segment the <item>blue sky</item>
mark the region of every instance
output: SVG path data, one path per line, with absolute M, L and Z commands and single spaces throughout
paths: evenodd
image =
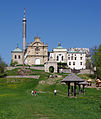
M 68 49 L 72 47 L 91 48 L 97 45 L 101 44 L 101 0 L 0 0 L 0 55 L 7 64 L 9 64 L 11 60 L 11 51 L 16 48 L 17 44 L 18 44 L 20 49 L 22 49 L 22 41 L 23 43 L 22 34 L 22 23 L 24 8 L 26 9 L 27 27 L 27 33 L 26 44 L 34 41 L 34 36 L 40 36 L 42 42 L 47 43 L 48 43 L 48 49 L 50 52 L 53 48 L 57 47 L 58 42 L 62 42 L 61 43 L 63 47 Z

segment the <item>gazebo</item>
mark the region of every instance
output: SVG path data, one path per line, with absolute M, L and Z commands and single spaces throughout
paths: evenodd
M 85 93 L 85 86 L 88 85 L 88 82 L 84 81 L 85 82 L 81 82 L 77 85 L 79 85 L 79 94 L 81 92 L 80 89 L 81 84 L 83 87 L 83 91 L 82 91 L 84 95 Z
M 80 84 L 81 86 L 80 82 L 84 82 L 84 80 L 77 76 L 73 73 L 72 74 L 68 74 L 70 75 L 68 76 L 61 81 L 64 82 L 67 84 L 68 88 L 68 96 L 70 96 L 70 83 L 74 83 L 74 91 L 73 89 L 73 85 L 71 91 L 72 96 L 73 96 L 73 92 L 74 92 L 74 96 L 78 95 L 77 94 L 77 90 L 76 92 L 77 86 L 78 84 L 79 86 L 79 92 L 80 90 Z M 85 83 L 84 84 L 85 86 Z

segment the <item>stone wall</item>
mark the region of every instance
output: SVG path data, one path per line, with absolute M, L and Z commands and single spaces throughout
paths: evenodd
M 43 67 L 41 66 L 30 66 L 30 69 L 43 70 L 44 70 L 44 65 Z M 5 72 L 7 70 L 11 70 L 17 68 L 23 68 L 23 66 L 18 66 L 14 67 L 5 67 Z M 25 68 L 29 68 L 29 66 L 25 66 Z
M 86 70 L 80 70 L 80 74 L 94 74 L 94 71 L 93 71 L 89 69 L 84 69 Z
M 94 74 L 94 72 L 89 69 L 83 69 L 85 70 L 80 70 L 80 73 L 78 74 Z M 72 69 L 63 69 L 61 70 L 60 68 L 60 73 L 72 73 L 71 70 Z
M 4 76 L 7 78 L 30 78 L 39 79 L 40 76 L 36 75 L 37 76 Z
M 71 73 L 71 69 L 59 69 L 59 72 L 62 73 Z
M 80 70 L 80 73 L 78 74 L 94 74 L 94 72 L 88 69 L 84 69 L 86 70 Z M 41 66 L 31 66 L 30 69 L 43 70 L 45 70 L 44 65 L 43 67 Z M 5 71 L 7 70 L 11 70 L 17 68 L 23 68 L 23 66 L 17 66 L 15 67 L 7 67 L 6 66 Z M 60 68 L 60 73 L 71 73 L 71 69 L 63 69 L 61 70 Z M 24 68 L 30 68 L 28 66 Z

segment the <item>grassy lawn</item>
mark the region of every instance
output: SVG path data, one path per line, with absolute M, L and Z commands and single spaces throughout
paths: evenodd
M 76 98 L 68 98 L 67 95 L 67 89 L 66 85 L 60 84 L 60 82 L 62 78 L 55 78 L 55 80 L 49 79 L 48 80 L 48 75 L 50 74 L 43 72 L 45 71 L 32 70 L 31 74 L 36 74 L 40 75 L 40 79 L 12 79 L 0 78 L 0 119 L 100 119 L 101 117 L 101 90 L 91 89 L 86 88 L 86 94 L 84 95 L 80 95 Z M 32 89 L 36 89 L 37 91 L 37 96 L 31 96 L 31 91 Z M 57 94 L 55 97 L 53 94 L 53 90 L 55 89 L 57 90 Z M 48 81 L 54 82 L 48 85 Z M 10 74 L 14 75 L 10 72 L 9 70 L 9 74 Z M 39 83 L 42 81 L 44 81 L 44 83 Z M 16 71 L 14 69 L 15 73 L 16 75 Z M 63 77 L 67 76 L 63 74 L 64 75 Z

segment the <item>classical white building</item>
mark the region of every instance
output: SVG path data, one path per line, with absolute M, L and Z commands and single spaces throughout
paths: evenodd
M 69 50 L 67 54 L 68 54 L 67 58 L 68 56 L 67 60 L 68 58 L 67 63 L 68 67 L 70 67 L 72 69 L 86 69 L 86 60 L 90 58 L 90 55 L 89 48 L 69 48 Z
M 60 43 L 58 43 L 58 47 L 54 48 L 52 52 L 50 52 L 50 56 L 48 57 L 52 57 L 54 61 L 58 62 L 67 63 L 67 49 L 62 47 Z
M 86 64 L 86 53 L 85 52 L 75 51 L 68 51 L 67 55 L 68 53 L 67 58 L 67 64 L 69 68 L 74 69 L 85 69 L 86 67 L 85 62 Z
M 86 69 L 86 60 L 88 57 L 89 53 L 89 49 L 87 48 L 70 48 L 68 52 L 67 49 L 62 47 L 60 43 L 59 42 L 58 47 L 54 48 L 52 52 L 50 52 L 49 58 L 52 57 L 50 58 L 54 58 L 52 59 L 58 63 L 60 62 L 63 63 L 67 63 L 67 66 L 71 69 L 78 69 L 76 70 L 82 69 Z

